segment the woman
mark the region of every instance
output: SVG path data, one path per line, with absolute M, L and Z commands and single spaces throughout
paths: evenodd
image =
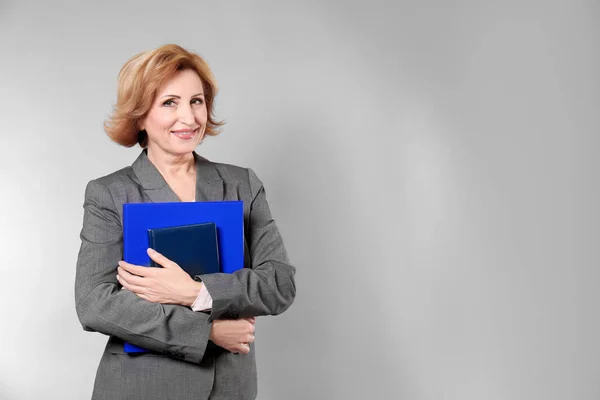
M 194 151 L 205 135 L 216 135 L 220 124 L 213 115 L 213 104 L 217 89 L 210 69 L 202 58 L 176 45 L 166 45 L 154 50 L 138 54 L 125 64 L 119 75 L 117 106 L 104 128 L 110 138 L 119 144 L 130 147 L 138 143 L 143 149 L 133 165 L 89 182 L 85 191 L 84 216 L 75 287 L 76 309 L 84 330 L 99 332 L 110 336 L 96 375 L 93 399 L 255 399 L 257 392 L 254 346 L 254 324 L 256 316 L 281 314 L 295 299 L 295 269 L 289 262 L 280 233 L 271 215 L 262 183 L 251 169 L 210 162 Z M 245 268 L 230 274 L 220 273 L 200 276 L 196 282 L 176 264 L 150 249 L 148 255 L 164 268 L 147 268 L 122 262 L 122 206 L 125 202 L 216 201 L 241 199 L 244 203 Z M 124 354 L 123 341 L 148 349 L 153 352 L 135 356 Z

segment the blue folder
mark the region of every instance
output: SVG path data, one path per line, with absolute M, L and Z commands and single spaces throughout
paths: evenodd
M 244 267 L 243 225 L 243 201 L 221 201 L 219 202 L 181 202 L 159 203 L 127 203 L 123 205 L 123 260 L 134 265 L 151 266 L 151 261 L 146 251 L 149 246 L 148 235 L 148 229 L 153 229 L 212 222 L 216 225 L 221 273 L 231 273 Z M 149 351 L 129 343 L 125 343 L 124 348 L 125 353 L 141 353 Z
M 177 264 L 193 278 L 197 276 L 221 272 L 220 266 L 216 225 L 211 222 L 209 223 L 182 225 L 165 228 L 158 228 L 148 229 L 149 246 L 170 260 Z M 151 267 L 162 267 L 153 260 L 151 263 Z

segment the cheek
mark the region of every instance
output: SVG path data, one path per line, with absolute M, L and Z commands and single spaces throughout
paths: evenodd
M 202 107 L 195 112 L 195 116 L 198 121 L 204 123 L 206 122 L 208 116 L 206 107 Z
M 156 113 L 148 118 L 146 124 L 146 129 L 149 133 L 152 131 L 158 133 L 167 129 L 167 130 L 172 126 L 175 121 L 175 119 L 171 113 L 166 112 L 164 113 Z

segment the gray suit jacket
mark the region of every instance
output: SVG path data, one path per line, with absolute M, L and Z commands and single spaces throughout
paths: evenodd
M 280 314 L 291 305 L 295 297 L 295 269 L 289 262 L 280 233 L 271 215 L 262 184 L 252 170 L 208 161 L 194 153 L 197 172 L 196 201 L 244 200 L 245 268 L 230 274 L 204 275 L 200 276 L 214 302 L 210 314 L 193 311 L 185 306 L 156 304 L 142 299 L 130 291 L 121 290 L 116 277 L 117 262 L 123 258 L 122 205 L 126 203 L 147 202 L 169 202 L 180 201 L 147 157 L 143 150 L 133 165 L 88 183 L 85 194 L 83 227 L 81 233 L 81 246 L 78 258 L 75 288 L 76 311 L 84 330 L 99 332 L 110 336 L 96 375 L 93 399 L 158 399 L 255 399 L 257 390 L 254 344 L 248 355 L 230 353 L 208 341 L 213 320 Z M 154 353 L 132 356 L 123 353 L 123 340 L 154 351 Z

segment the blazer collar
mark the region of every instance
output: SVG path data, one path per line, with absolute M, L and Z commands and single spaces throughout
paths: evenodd
M 181 201 L 166 182 L 158 170 L 148 158 L 146 149 L 144 149 L 132 165 L 133 171 L 139 180 L 141 185 L 150 199 L 154 202 L 178 202 Z M 223 181 L 216 168 L 210 161 L 193 152 L 196 166 L 196 186 L 195 201 L 223 201 Z

